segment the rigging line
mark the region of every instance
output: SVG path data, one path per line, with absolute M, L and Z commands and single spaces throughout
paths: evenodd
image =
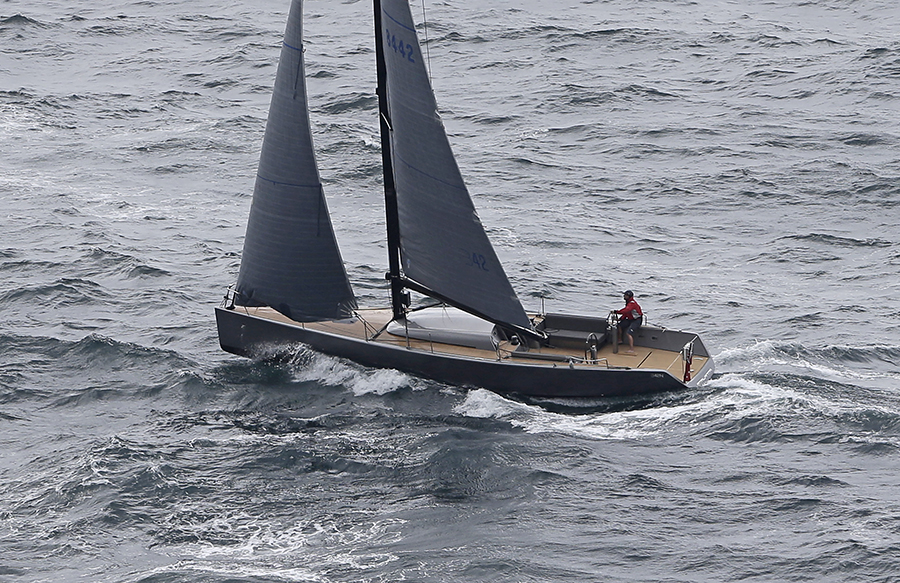
M 428 40 L 427 21 L 427 17 L 425 11 L 425 0 L 422 0 L 423 19 L 423 23 L 425 40 L 426 58 L 428 66 L 428 76 L 430 81 L 433 87 L 433 80 L 431 71 L 430 54 L 430 49 Z

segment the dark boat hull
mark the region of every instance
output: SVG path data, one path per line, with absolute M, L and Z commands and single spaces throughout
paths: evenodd
M 408 349 L 404 347 L 332 334 L 259 317 L 237 310 L 215 308 L 220 344 L 223 350 L 250 358 L 281 351 L 290 345 L 305 344 L 322 353 L 349 359 L 365 366 L 397 370 L 456 386 L 484 388 L 498 393 L 538 397 L 584 398 L 633 396 L 686 389 L 686 385 L 667 371 L 648 369 L 571 368 L 565 363 L 553 366 L 496 360 L 466 358 L 453 355 Z M 711 375 L 711 371 L 701 370 L 696 377 L 704 379 Z

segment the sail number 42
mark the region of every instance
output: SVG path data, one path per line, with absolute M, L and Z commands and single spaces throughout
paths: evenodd
M 391 34 L 389 30 L 385 28 L 386 40 L 387 45 L 394 50 L 394 52 L 399 54 L 410 62 L 415 64 L 415 61 L 413 57 L 414 53 L 413 47 L 408 43 L 404 43 L 402 39 L 398 40 L 396 36 Z
M 481 254 L 473 252 L 470 258 L 470 265 L 484 271 L 489 271 L 487 266 L 487 262 L 484 256 Z

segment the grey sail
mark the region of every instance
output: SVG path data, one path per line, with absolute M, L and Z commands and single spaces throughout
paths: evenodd
M 455 304 L 496 322 L 531 328 L 531 324 L 502 267 L 479 219 L 452 152 L 437 108 L 407 0 L 381 0 L 381 24 L 387 80 L 388 117 L 391 130 L 391 155 L 397 199 L 402 270 L 408 278 L 434 291 Z
M 357 306 L 335 238 L 316 164 L 309 121 L 302 47 L 302 1 L 293 0 L 287 24 L 265 133 L 236 289 L 236 304 L 250 306 L 268 305 L 298 322 L 348 317 Z

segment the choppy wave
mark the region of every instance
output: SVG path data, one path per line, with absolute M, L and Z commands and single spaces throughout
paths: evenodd
M 44 27 L 46 25 L 36 20 L 20 14 L 17 14 L 0 20 L 0 26 L 37 26 Z
M 534 307 L 604 313 L 623 285 L 636 289 L 655 323 L 702 332 L 721 373 L 704 388 L 640 399 L 518 400 L 364 367 L 299 348 L 277 360 L 241 360 L 218 350 L 212 308 L 235 278 L 287 5 L 96 4 L 64 14 L 39 3 L 0 17 L 5 86 L 0 92 L 0 191 L 3 197 L 0 302 L 0 418 L 4 464 L 0 464 L 0 576 L 37 580 L 180 581 L 593 580 L 738 579 L 888 580 L 898 571 L 894 500 L 900 433 L 896 210 L 899 204 L 896 8 L 880 0 L 794 4 L 672 4 L 612 0 L 568 9 L 538 2 L 427 4 L 429 68 L 444 123 L 481 217 L 519 295 Z M 341 246 L 360 298 L 384 302 L 384 225 L 370 12 L 362 3 L 306 0 L 305 51 L 318 161 Z
M 791 235 L 784 238 L 788 240 L 794 240 L 803 242 L 818 243 L 852 248 L 857 247 L 892 247 L 895 243 L 882 239 L 871 239 L 859 240 L 851 238 L 819 233 L 813 233 L 806 235 Z
M 216 384 L 191 371 L 196 368 L 196 364 L 169 350 L 147 347 L 128 342 L 122 342 L 92 333 L 77 341 L 62 341 L 55 338 L 13 335 L 0 335 L 0 355 L 3 374 L 0 379 L 10 379 L 1 385 L 0 400 L 7 403 L 23 403 L 37 398 L 47 406 L 76 409 L 80 407 L 101 405 L 111 400 L 135 398 L 151 398 L 163 396 L 167 391 L 171 394 L 201 394 L 216 388 Z M 163 367 L 148 377 L 147 371 Z M 60 387 L 59 379 L 67 379 Z
M 800 344 L 771 341 L 763 341 L 749 345 L 725 350 L 715 356 L 720 370 L 744 369 L 760 374 L 790 374 L 795 378 L 809 378 L 826 382 L 841 382 L 860 390 L 864 387 L 872 389 L 880 388 L 889 390 L 895 388 L 900 377 L 900 370 L 896 369 L 895 364 L 900 356 L 900 347 L 885 345 L 859 346 L 845 346 L 839 345 L 811 347 Z
M 8 291 L 0 296 L 0 301 L 9 303 L 20 302 L 37 303 L 41 305 L 59 306 L 82 305 L 95 303 L 103 301 L 111 297 L 109 293 L 99 284 L 89 280 L 78 278 L 69 278 L 45 285 L 39 285 Z

